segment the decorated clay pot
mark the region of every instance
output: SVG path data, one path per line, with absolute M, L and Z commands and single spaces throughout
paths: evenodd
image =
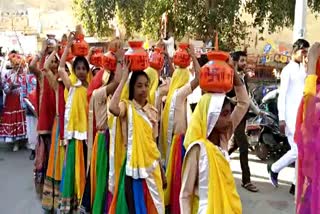
M 104 65 L 104 61 L 103 48 L 95 48 L 93 51 L 93 52 L 90 58 L 90 64 L 91 64 L 97 67 L 103 67 Z
M 84 35 L 82 34 L 76 34 L 74 44 L 73 42 L 72 49 L 72 54 L 76 56 L 87 56 L 88 54 L 89 48 L 88 44 L 84 39 Z
M 138 71 L 145 70 L 149 65 L 149 60 L 148 53 L 143 49 L 142 44 L 143 46 L 143 41 L 131 41 L 129 42 L 128 42 L 130 47 L 127 52 L 126 50 L 125 56 L 126 58 L 127 59 L 131 61 L 131 65 L 129 69 L 132 71 Z
M 187 49 L 189 45 L 186 43 L 180 43 L 179 46 L 178 50 L 175 53 L 173 59 L 175 65 L 180 67 L 181 68 L 186 68 L 190 65 L 191 61 L 190 55 L 188 54 Z
M 164 64 L 164 57 L 162 53 L 161 54 L 162 50 L 163 49 L 156 47 L 153 53 L 150 55 L 149 60 L 150 67 L 154 68 L 154 69 L 158 70 L 162 69 L 162 68 Z
M 104 56 L 104 65 L 103 67 L 108 70 L 112 72 L 114 72 L 116 70 L 117 60 L 115 55 L 114 52 L 109 50 Z
M 207 54 L 209 61 L 209 62 L 201 68 L 200 73 L 200 85 L 201 89 L 207 92 L 222 93 L 226 93 L 230 91 L 233 87 L 234 71 L 232 67 L 227 63 L 229 58 L 229 54 L 225 52 L 221 51 L 211 51 Z

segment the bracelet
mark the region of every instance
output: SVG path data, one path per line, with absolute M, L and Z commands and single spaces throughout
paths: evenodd
M 123 64 L 123 60 L 119 60 L 116 62 L 122 65 Z

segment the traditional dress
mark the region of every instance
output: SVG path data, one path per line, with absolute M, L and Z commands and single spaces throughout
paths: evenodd
M 228 162 L 227 143 L 239 123 L 247 111 L 249 104 L 249 99 L 245 87 L 239 86 L 235 87 L 238 103 L 231 115 L 232 126 L 226 132 L 220 136 L 220 142 L 210 142 L 208 138 L 215 126 L 220 114 L 225 98 L 225 94 L 206 94 L 202 96 L 194 112 L 185 137 L 184 146 L 187 150 L 184 160 L 183 167 L 182 185 L 180 195 L 181 214 L 199 213 L 203 214 L 208 213 L 219 214 L 223 213 L 238 214 L 242 213 L 241 203 L 240 198 L 237 192 L 233 176 Z
M 63 165 L 65 154 L 64 135 L 64 118 L 65 104 L 64 93 L 65 87 L 62 81 L 55 76 L 51 71 L 46 71 L 46 76 L 48 79 L 50 86 L 55 90 L 56 106 L 56 116 L 52 130 L 51 141 L 51 145 L 49 154 L 48 167 L 46 173 L 46 177 L 44 183 L 42 203 L 42 206 L 46 211 L 51 212 L 57 211 L 59 203 L 60 193 L 60 181 L 61 183 Z
M 63 169 L 62 180 L 60 186 L 61 195 L 60 210 L 61 213 L 70 213 L 77 212 L 78 210 L 81 199 L 84 192 L 85 184 L 85 163 L 86 147 L 85 140 L 87 140 L 87 131 L 88 127 L 87 116 L 87 88 L 83 86 L 80 80 L 74 83 L 73 81 L 68 93 L 68 97 L 66 102 L 64 130 L 64 137 L 68 142 L 65 159 L 65 165 Z
M 147 104 L 143 107 L 138 104 L 134 101 L 124 101 L 120 103 L 120 118 L 124 118 L 122 126 L 124 142 L 127 143 L 127 149 L 126 154 L 120 173 L 120 178 L 115 188 L 115 192 L 109 213 L 165 213 L 164 206 L 164 195 L 162 187 L 162 182 L 160 164 L 160 153 L 154 140 L 157 135 L 157 110 L 149 104 Z M 117 144 L 122 142 L 115 142 Z
M 36 90 L 37 94 L 37 105 L 36 103 L 37 108 L 38 122 L 37 126 L 38 136 L 38 143 L 36 147 L 35 170 L 34 168 L 35 176 L 35 180 L 36 190 L 40 198 L 42 198 L 43 187 L 44 179 L 46 174 L 48 163 L 49 155 L 51 144 L 51 133 L 53 126 L 54 120 L 56 113 L 56 104 L 55 91 L 50 87 L 49 82 L 47 78 L 42 71 L 36 74 L 37 78 L 37 86 Z
M 87 175 L 85 191 L 82 200 L 82 212 L 87 213 L 108 213 L 108 208 L 111 202 L 111 195 L 109 192 L 108 184 L 109 170 L 109 148 L 110 136 L 108 126 L 108 110 L 107 101 L 108 97 L 106 88 L 110 75 L 109 71 L 100 70 L 95 76 L 91 82 L 88 88 L 89 111 L 88 155 L 87 157 L 89 169 Z
M 23 71 L 18 73 L 17 71 L 12 71 L 4 83 L 4 91 L 6 95 L 5 99 L 4 108 L 1 115 L 0 132 L 0 142 L 11 143 L 26 138 L 27 131 L 26 128 L 26 119 L 24 102 L 23 100 L 27 93 L 26 90 L 26 75 Z
M 191 117 L 191 110 L 189 105 L 187 105 L 187 98 L 192 92 L 191 85 L 188 83 L 190 75 L 188 69 L 176 69 L 173 75 L 170 85 L 162 117 L 161 137 L 160 146 L 162 153 L 162 157 L 165 161 L 167 182 L 167 187 L 165 191 L 165 202 L 166 206 L 170 206 L 171 213 L 180 213 L 179 202 L 179 195 L 181 184 L 181 177 L 182 163 L 185 151 L 183 145 L 184 137 L 187 127 L 189 115 Z
M 298 156 L 298 178 L 297 193 L 296 214 L 314 214 L 319 213 L 320 207 L 320 192 L 319 188 L 320 174 L 320 162 L 319 158 L 320 150 L 320 145 L 319 141 L 320 137 L 320 126 L 319 122 L 320 114 L 320 105 L 319 101 L 320 95 L 320 87 L 317 75 L 307 75 L 304 93 L 304 97 L 301 102 L 298 114 L 296 127 L 295 140 L 297 143 L 299 151 Z

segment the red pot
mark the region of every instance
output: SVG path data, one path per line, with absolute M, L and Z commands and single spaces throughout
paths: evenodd
M 89 47 L 87 42 L 84 39 L 84 35 L 82 34 L 76 34 L 75 40 L 72 46 L 72 54 L 76 56 L 87 56 L 89 51 Z
M 93 51 L 93 53 L 90 58 L 90 63 L 95 66 L 98 67 L 103 67 L 104 65 L 104 61 L 103 48 L 95 48 Z
M 201 89 L 208 92 L 221 93 L 226 93 L 230 91 L 233 87 L 234 70 L 233 69 L 227 62 L 229 58 L 229 54 L 225 52 L 221 51 L 211 51 L 207 54 L 209 61 L 209 62 L 201 68 L 200 73 L 200 85 Z
M 158 47 L 156 47 L 153 53 L 150 55 L 149 60 L 150 67 L 154 68 L 154 69 L 158 70 L 162 69 L 162 68 L 164 64 L 164 57 L 162 53 L 161 54 L 162 50 L 162 49 Z
M 130 70 L 133 71 L 138 71 L 145 70 L 149 65 L 149 59 L 148 54 L 143 48 L 143 42 L 141 41 L 130 41 L 129 43 L 128 41 L 130 48 L 126 51 L 125 55 L 126 59 L 130 60 L 131 62 Z
M 179 48 L 175 53 L 173 59 L 175 65 L 180 67 L 181 68 L 186 68 L 190 65 L 191 61 L 190 55 L 188 54 L 187 49 L 189 45 L 186 43 L 181 43 L 179 44 Z
M 104 68 L 112 72 L 115 72 L 117 63 L 117 60 L 115 55 L 114 52 L 110 51 L 108 51 L 104 56 Z

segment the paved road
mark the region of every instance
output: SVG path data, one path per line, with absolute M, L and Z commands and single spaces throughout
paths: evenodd
M 9 148 L 1 146 L 0 149 L 0 214 L 42 214 L 41 205 L 35 194 L 33 182 L 33 175 L 32 171 L 33 167 L 33 162 L 28 159 L 29 151 L 25 150 L 21 150 L 15 153 L 11 152 Z M 252 176 L 252 181 L 259 187 L 260 191 L 259 193 L 251 193 L 245 190 L 240 186 L 241 182 L 239 179 L 241 176 L 240 163 L 238 159 L 238 155 L 237 153 L 232 156 L 231 166 L 235 176 L 239 193 L 242 201 L 244 214 L 274 214 L 294 214 L 294 197 L 288 194 L 290 180 L 294 172 L 292 168 L 285 169 L 283 173 L 280 174 L 280 180 L 283 181 L 278 189 L 274 189 L 269 182 L 266 170 L 266 164 L 262 163 L 252 155 L 250 155 L 250 165 Z

